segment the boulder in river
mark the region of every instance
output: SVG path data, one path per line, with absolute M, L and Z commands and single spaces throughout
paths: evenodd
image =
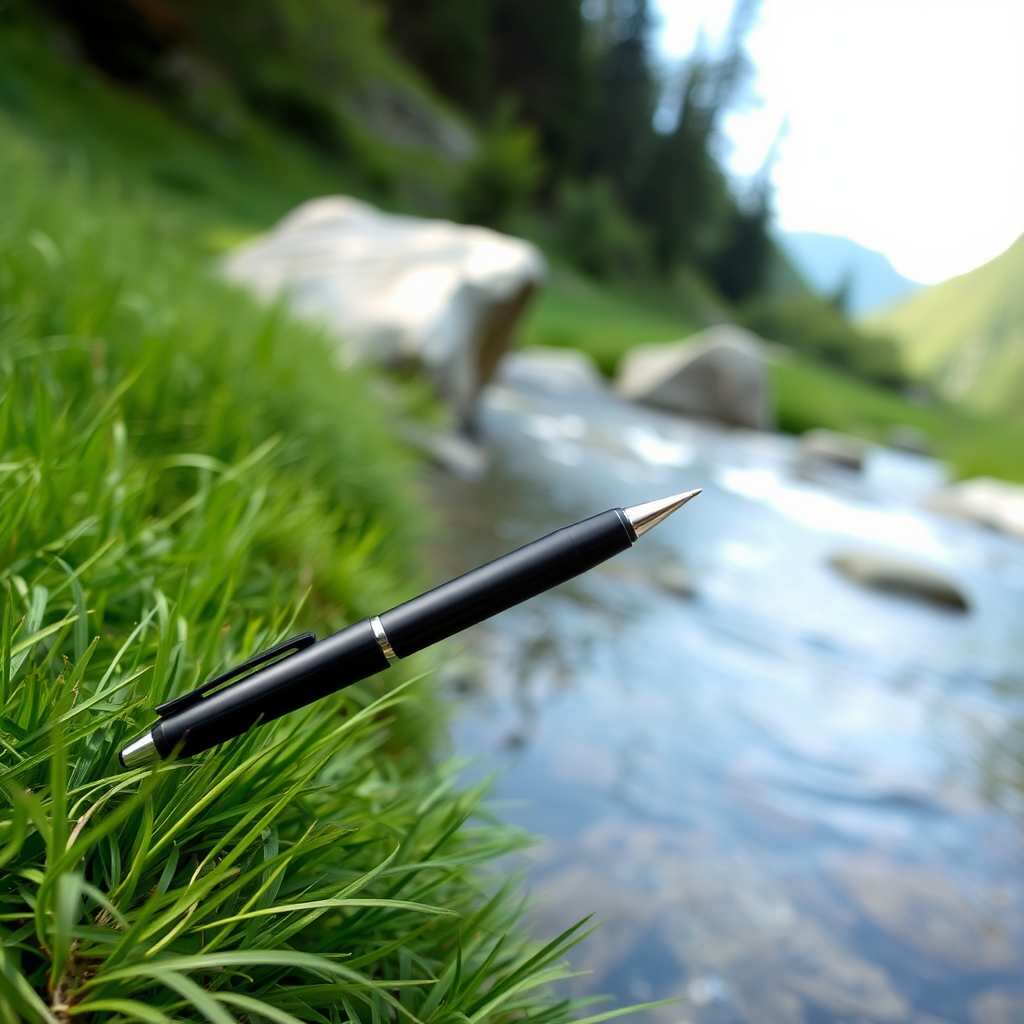
M 269 300 L 285 293 L 296 311 L 324 321 L 337 337 L 340 360 L 345 364 L 368 358 L 389 365 L 411 364 L 423 367 L 463 424 L 471 423 L 478 395 L 510 344 L 516 323 L 547 272 L 542 255 L 532 244 L 480 227 L 385 213 L 364 202 L 342 195 L 307 201 L 282 219 L 272 230 L 231 254 L 224 263 L 225 275 Z
M 929 496 L 925 501 L 927 506 L 937 511 L 969 520 L 1017 537 L 1024 539 L 1024 487 L 991 478 L 980 477 L 953 484 Z
M 616 389 L 625 398 L 688 416 L 711 419 L 726 424 L 760 430 L 771 429 L 775 424 L 762 338 L 734 325 L 724 324 L 709 328 L 687 340 L 674 343 L 639 346 L 628 351 L 619 363 L 616 380 Z
M 829 560 L 831 566 L 854 583 L 872 589 L 913 597 L 961 611 L 968 610 L 968 603 L 956 584 L 934 569 L 916 562 L 882 553 L 863 551 L 848 551 L 835 554 Z
M 857 472 L 861 471 L 869 445 L 860 438 L 821 428 L 806 431 L 800 438 L 800 457 L 802 464 L 826 463 Z

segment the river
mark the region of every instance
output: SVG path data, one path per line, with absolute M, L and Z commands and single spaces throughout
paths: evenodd
M 493 459 L 486 477 L 470 482 L 437 473 L 429 489 L 449 528 L 438 555 L 453 574 L 589 514 L 697 487 L 704 493 L 615 561 L 471 631 L 468 652 L 445 668 L 445 683 L 458 695 L 454 745 L 483 771 L 501 769 L 494 795 L 507 819 L 544 838 L 529 859 L 530 918 L 548 935 L 593 912 L 603 926 L 574 952 L 574 994 L 608 993 L 624 1003 L 679 997 L 681 1001 L 645 1015 L 650 1024 L 808 1024 L 882 1022 L 993 1024 L 1024 1021 L 1024 768 L 1024 543 L 926 511 L 919 499 L 943 480 L 942 466 L 922 457 L 874 449 L 862 473 L 802 465 L 794 438 L 715 428 L 621 402 L 605 391 L 554 388 L 528 373 L 513 373 L 485 395 L 480 426 Z M 894 552 L 943 571 L 969 599 L 967 613 L 859 588 L 831 569 L 829 556 L 848 551 Z

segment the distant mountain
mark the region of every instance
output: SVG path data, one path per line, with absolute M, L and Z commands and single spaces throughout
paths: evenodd
M 846 290 L 845 311 L 854 318 L 879 310 L 925 287 L 900 275 L 884 254 L 866 248 L 845 237 L 809 232 L 777 232 L 776 239 L 796 268 L 814 290 L 828 297 L 836 295 L 841 288 Z
M 870 324 L 895 336 L 901 341 L 910 370 L 931 379 L 944 394 L 994 412 L 1002 411 L 1024 418 L 1024 234 L 1009 249 L 982 267 L 943 282 L 870 319 Z

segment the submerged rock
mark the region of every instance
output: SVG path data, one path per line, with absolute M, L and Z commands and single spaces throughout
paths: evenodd
M 761 430 L 772 429 L 774 420 L 763 342 L 757 335 L 733 325 L 719 325 L 701 332 L 688 340 L 675 343 L 639 346 L 628 351 L 619 363 L 616 380 L 616 389 L 625 398 L 685 415 L 710 419 L 727 424 Z
M 662 560 L 655 568 L 652 574 L 654 582 L 666 592 L 682 598 L 693 598 L 696 594 L 696 589 L 692 578 L 684 566 L 677 562 L 670 560 Z
M 485 476 L 490 464 L 490 457 L 486 448 L 476 440 L 460 432 L 422 428 L 417 430 L 406 432 L 405 436 L 408 441 L 432 457 L 434 462 L 458 478 L 465 480 L 478 480 Z
M 324 321 L 336 335 L 341 363 L 369 359 L 389 365 L 412 364 L 424 368 L 456 415 L 466 424 L 472 420 L 479 391 L 487 383 L 510 344 L 517 321 L 547 272 L 543 258 L 533 244 L 483 228 L 385 213 L 364 202 L 343 195 L 309 200 L 287 215 L 271 231 L 229 255 L 224 265 L 225 275 L 269 300 L 286 293 L 296 311 Z
M 965 892 L 958 880 L 922 865 L 894 862 L 877 855 L 858 856 L 848 853 L 830 857 L 829 871 L 871 921 L 882 930 L 937 961 L 970 966 L 981 971 L 1011 967 L 1014 957 L 1010 938 L 997 925 L 998 909 L 977 893 Z
M 1017 537 L 1024 539 L 1024 487 L 991 478 L 980 477 L 951 485 L 925 499 L 925 504 L 936 511 L 966 519 Z
M 913 597 L 965 612 L 970 605 L 954 583 L 932 568 L 907 560 L 881 553 L 860 551 L 849 551 L 835 554 L 829 560 L 830 565 L 852 582 L 867 588 Z
M 893 448 L 913 454 L 929 456 L 934 452 L 934 443 L 928 434 L 916 426 L 907 424 L 901 424 L 892 426 L 888 432 L 888 442 Z
M 800 460 L 805 465 L 816 463 L 826 463 L 857 472 L 862 470 L 869 445 L 859 438 L 825 429 L 815 428 L 804 433 L 800 440 Z

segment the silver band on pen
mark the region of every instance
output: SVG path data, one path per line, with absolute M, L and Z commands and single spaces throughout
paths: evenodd
M 378 616 L 373 616 L 370 620 L 371 627 L 379 647 L 390 665 L 398 659 L 392 647 L 382 623 Z

